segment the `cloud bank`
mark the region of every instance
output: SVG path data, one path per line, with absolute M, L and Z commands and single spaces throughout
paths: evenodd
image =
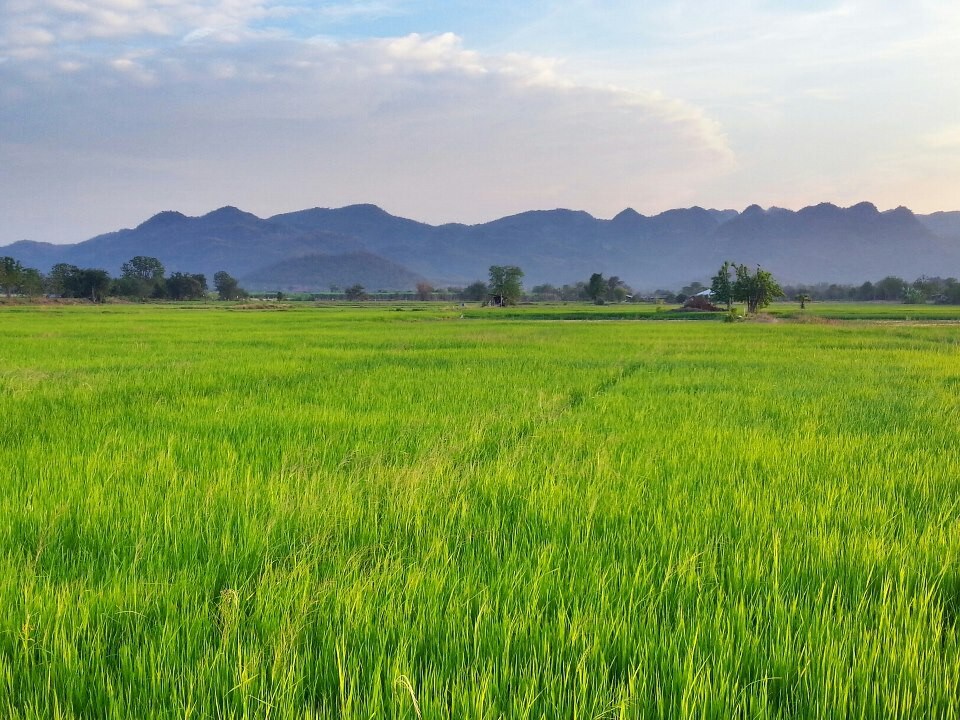
M 558 60 L 522 54 L 485 54 L 471 50 L 453 33 L 349 41 L 296 36 L 283 25 L 306 6 L 245 0 L 198 2 L 126 0 L 12 0 L 0 45 L 0 192 L 4 222 L 0 244 L 23 238 L 71 242 L 122 224 L 132 224 L 163 208 L 199 212 L 232 203 L 263 215 L 303 207 L 375 201 L 390 210 L 430 221 L 478 221 L 529 208 L 577 207 L 608 216 L 627 206 L 656 207 L 696 200 L 698 186 L 727 173 L 735 161 L 721 127 L 698 108 L 663 95 L 573 82 Z M 310 5 L 330 18 L 352 12 L 387 13 L 398 9 L 389 3 Z

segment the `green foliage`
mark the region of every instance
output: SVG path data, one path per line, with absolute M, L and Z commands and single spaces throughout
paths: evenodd
M 355 284 L 345 289 L 344 293 L 346 298 L 352 301 L 359 301 L 365 299 L 367 295 L 363 286 L 359 284 Z
M 78 269 L 67 277 L 67 296 L 88 299 L 95 303 L 102 303 L 108 295 L 111 285 L 111 279 L 109 274 L 106 270 L 95 268 Z
M 18 290 L 21 281 L 24 268 L 18 260 L 8 256 L 0 257 L 0 291 L 8 296 L 8 297 Z
M 524 275 L 523 271 L 518 266 L 499 266 L 495 265 L 489 267 L 489 292 L 500 300 L 501 305 L 514 305 L 519 301 L 523 294 L 521 281 Z
M 956 387 L 960 371 L 955 327 L 944 325 L 745 323 L 734 331 L 719 322 L 544 322 L 537 308 L 517 308 L 460 322 L 461 309 L 402 313 L 370 308 L 296 309 L 284 313 L 234 312 L 214 303 L 192 312 L 159 306 L 0 309 L 0 439 L 0 715 L 12 718 L 416 718 L 541 718 L 952 718 L 960 714 L 956 507 L 960 466 Z M 956 318 L 956 307 L 816 305 L 816 310 Z M 581 305 L 583 317 L 606 317 L 611 309 Z M 653 304 L 617 312 L 654 315 Z
M 489 292 L 489 289 L 486 283 L 482 281 L 475 281 L 469 285 L 460 292 L 461 299 L 467 301 L 486 301 Z
M 548 283 L 534 286 L 530 290 L 531 295 L 538 300 L 544 300 L 548 301 L 560 299 L 560 289 L 553 285 Z
M 204 298 L 207 292 L 207 282 L 204 274 L 194 274 L 179 272 L 173 272 L 164 282 L 165 295 L 170 299 L 179 301 L 190 300 L 198 300 Z
M 78 297 L 74 293 L 76 281 L 79 274 L 80 270 L 77 266 L 65 263 L 58 263 L 53 266 L 46 278 L 47 291 L 52 294 L 64 297 Z
M 590 277 L 586 285 L 586 294 L 593 302 L 602 302 L 607 290 L 607 284 L 601 273 L 593 273 Z
M 743 314 L 739 312 L 737 308 L 729 307 L 724 316 L 724 322 L 728 323 L 732 323 L 741 321 L 745 319 Z
M 121 266 L 121 277 L 126 278 L 135 279 L 143 281 L 161 281 L 164 276 L 165 269 L 163 265 L 157 258 L 146 256 L 135 256 Z
M 712 278 L 711 282 L 712 302 L 722 305 L 726 305 L 728 311 L 732 309 L 732 304 L 734 300 L 734 285 L 730 275 L 733 266 L 730 262 L 725 261 L 716 275 Z
M 756 271 L 752 274 L 746 265 L 741 264 L 735 267 L 736 278 L 733 284 L 733 300 L 746 303 L 748 313 L 753 314 L 765 307 L 775 298 L 783 296 L 783 291 L 770 273 L 757 266 Z
M 23 266 L 21 262 L 9 256 L 0 257 L 0 292 L 9 297 L 15 293 L 24 295 L 28 297 L 35 297 L 43 294 L 44 284 L 43 277 L 37 269 Z
M 925 302 L 925 296 L 922 290 L 916 287 L 909 286 L 905 286 L 903 290 L 902 301 L 907 304 L 917 304 Z
M 113 282 L 112 294 L 123 297 L 140 298 L 140 299 L 165 295 L 167 289 L 164 284 L 164 266 L 157 258 L 146 256 L 135 256 L 121 266 L 121 276 Z
M 44 279 L 40 272 L 34 268 L 24 268 L 20 274 L 19 289 L 20 293 L 30 298 L 35 298 L 43 294 L 44 290 Z
M 901 300 L 907 287 L 907 283 L 902 278 L 894 276 L 887 276 L 873 285 L 873 297 L 869 299 L 882 300 Z
M 214 287 L 220 300 L 238 300 L 248 297 L 248 293 L 244 289 L 239 286 L 239 281 L 225 271 L 219 271 L 214 274 Z

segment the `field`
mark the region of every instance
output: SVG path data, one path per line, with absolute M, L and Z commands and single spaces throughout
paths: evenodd
M 955 312 L 936 308 L 828 306 L 798 322 L 796 304 L 776 308 L 780 323 L 615 321 L 610 308 L 564 306 L 506 311 L 415 306 L 236 311 L 215 306 L 0 307 L 0 716 L 7 718 L 922 718 L 960 718 L 960 329 Z M 911 319 L 896 323 L 815 319 L 834 318 Z

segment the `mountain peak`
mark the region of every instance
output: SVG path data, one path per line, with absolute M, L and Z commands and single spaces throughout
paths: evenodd
M 137 229 L 154 228 L 159 228 L 172 225 L 188 219 L 185 215 L 177 211 L 169 211 L 161 211 L 137 226 Z
M 879 215 L 879 210 L 873 203 L 865 201 L 856 204 L 850 207 L 849 210 L 855 213 L 866 217 Z
M 632 208 L 626 208 L 611 219 L 615 222 L 627 222 L 645 218 L 645 216 Z
M 370 203 L 360 203 L 358 204 L 349 205 L 332 211 L 334 212 L 351 217 L 380 218 L 387 217 L 392 217 L 389 213 L 377 205 Z
M 910 208 L 901 205 L 894 209 L 887 211 L 882 214 L 889 215 L 914 216 L 913 212 Z
M 201 217 L 206 220 L 230 221 L 249 220 L 260 220 L 257 216 L 241 210 L 234 206 L 226 205 Z

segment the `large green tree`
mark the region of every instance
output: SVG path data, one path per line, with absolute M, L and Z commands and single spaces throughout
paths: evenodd
M 367 295 L 364 288 L 361 284 L 357 283 L 345 289 L 344 294 L 347 299 L 353 301 L 360 301 L 366 299 Z
M 165 267 L 157 258 L 146 256 L 135 256 L 121 266 L 121 277 L 114 283 L 114 293 L 123 296 L 144 298 L 160 294 L 158 290 L 163 288 Z
M 0 257 L 0 290 L 9 297 L 18 290 L 21 282 L 24 269 L 19 261 L 9 256 Z
M 489 292 L 496 297 L 502 305 L 515 305 L 523 295 L 523 291 L 521 282 L 524 275 L 523 271 L 517 266 L 503 266 L 495 265 L 489 268 Z
M 733 300 L 746 303 L 748 313 L 754 314 L 760 309 L 767 306 L 773 299 L 784 295 L 783 291 L 770 272 L 764 270 L 758 265 L 755 272 L 751 273 L 747 266 L 742 264 L 735 267 L 736 278 L 733 284 Z
M 23 268 L 20 279 L 19 288 L 20 293 L 31 298 L 35 298 L 43 294 L 44 286 L 44 278 L 36 268 Z
M 619 277 L 614 275 L 606 279 L 606 283 L 607 287 L 605 295 L 607 301 L 614 302 L 622 302 L 632 293 L 632 289 Z
M 482 301 L 486 299 L 489 291 L 487 284 L 483 280 L 478 280 L 469 285 L 460 292 L 460 299 L 468 301 Z
M 67 263 L 57 263 L 51 269 L 46 278 L 46 288 L 49 293 L 63 297 L 77 297 L 77 280 L 80 270 L 77 266 Z
M 235 300 L 244 298 L 248 296 L 247 292 L 239 286 L 239 281 L 225 271 L 219 271 L 214 274 L 214 286 L 218 294 L 219 300 Z
M 122 277 L 129 277 L 144 280 L 149 280 L 158 281 L 163 279 L 165 269 L 163 264 L 157 258 L 146 256 L 135 256 L 121 266 Z
M 207 289 L 207 282 L 204 274 L 192 274 L 175 272 L 165 280 L 166 295 L 171 299 L 178 300 L 196 300 L 201 299 L 206 295 Z
M 96 303 L 103 302 L 109 292 L 111 280 L 109 273 L 105 270 L 96 268 L 85 268 L 79 270 L 73 281 L 74 296 L 87 298 Z
M 728 310 L 730 310 L 734 299 L 733 282 L 731 278 L 730 273 L 732 266 L 730 262 L 725 261 L 716 275 L 712 278 L 711 287 L 711 300 L 715 303 L 721 303 L 726 305 Z
M 590 277 L 586 285 L 586 293 L 591 300 L 596 303 L 601 303 L 607 291 L 607 283 L 601 273 L 593 273 Z

